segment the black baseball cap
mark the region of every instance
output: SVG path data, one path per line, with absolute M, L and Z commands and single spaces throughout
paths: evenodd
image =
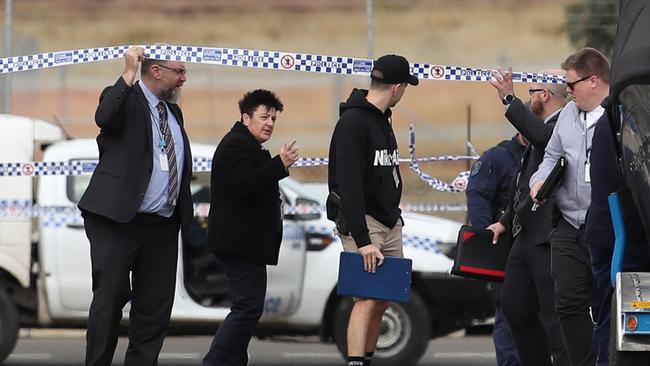
M 380 57 L 374 62 L 371 74 L 371 78 L 385 84 L 398 84 L 403 82 L 407 82 L 414 86 L 418 85 L 419 81 L 417 77 L 410 74 L 410 69 L 409 62 L 402 56 L 391 54 Z

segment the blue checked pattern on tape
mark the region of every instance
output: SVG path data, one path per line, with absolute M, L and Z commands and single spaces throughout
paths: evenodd
M 43 225 L 47 227 L 59 227 L 63 225 L 73 224 L 78 225 L 83 224 L 83 219 L 80 212 L 76 206 L 42 206 L 35 204 L 28 200 L 6 200 L 0 200 L 0 219 L 21 220 L 25 220 L 38 217 Z M 310 207 L 297 207 L 290 205 L 283 205 L 283 211 L 285 215 L 292 214 L 320 213 L 324 212 L 324 208 L 318 205 L 314 205 Z M 210 203 L 198 203 L 194 205 L 194 211 L 195 217 L 204 218 L 208 218 Z
M 402 205 L 402 210 L 410 212 L 427 212 L 450 211 L 467 211 L 467 204 L 457 204 L 435 203 L 407 203 Z
M 5 220 L 30 220 L 33 218 L 40 218 L 39 222 L 46 227 L 59 227 L 70 224 L 75 225 L 83 225 L 83 219 L 80 212 L 76 206 L 41 206 L 34 204 L 29 200 L 10 200 L 4 199 L 0 201 L 0 219 Z M 459 211 L 466 210 L 466 205 L 458 204 L 424 203 L 407 203 L 402 206 L 405 211 L 417 212 L 432 211 Z M 319 213 L 324 215 L 325 211 L 323 206 L 317 205 L 313 205 L 307 208 L 294 206 L 284 204 L 283 211 L 284 215 L 291 214 Z M 328 235 L 334 235 L 334 224 L 328 221 L 328 225 L 318 224 L 308 224 L 305 228 L 306 232 Z M 196 217 L 203 218 L 208 218 L 210 203 L 196 203 L 194 206 L 194 213 Z M 416 238 L 412 240 L 421 240 Z
M 435 253 L 441 253 L 439 245 L 440 241 L 426 237 L 404 233 L 403 234 L 402 238 L 404 247 L 412 247 L 418 249 L 422 249 L 426 251 L 431 251 Z M 304 232 L 322 235 L 331 235 L 335 238 L 334 223 L 330 225 L 307 225 Z
M 431 238 L 419 236 L 415 235 L 403 234 L 403 243 L 405 247 L 412 247 L 418 249 L 422 249 L 426 251 L 431 251 L 435 253 L 441 253 L 439 245 L 440 241 L 431 239 Z
M 214 47 L 167 45 L 144 45 L 146 57 L 156 59 L 262 69 L 296 71 L 342 75 L 353 75 L 368 76 L 372 70 L 373 60 L 360 58 L 299 53 Z M 4 74 L 76 64 L 110 60 L 122 57 L 129 46 L 118 46 L 42 53 L 33 55 L 0 58 L 0 74 Z M 411 73 L 423 80 L 476 81 L 486 81 L 491 79 L 492 70 L 455 66 L 438 65 L 426 63 L 412 63 Z M 513 72 L 513 81 L 529 83 L 565 83 L 564 78 L 551 75 L 522 72 Z
M 0 162 L 0 177 L 9 176 L 37 176 L 60 175 L 74 175 L 91 174 L 98 164 L 98 160 L 72 160 L 68 161 L 26 162 Z M 307 157 L 298 159 L 292 167 L 303 167 L 328 166 L 328 158 Z M 207 172 L 211 171 L 212 159 L 204 157 L 193 157 L 193 172 Z M 423 162 L 446 161 L 451 161 L 473 159 L 478 158 L 473 156 L 441 156 L 437 157 L 427 157 L 415 159 L 416 161 Z M 400 163 L 410 163 L 412 159 L 400 159 Z
M 423 172 L 420 168 L 418 160 L 415 157 L 415 134 L 413 125 L 411 125 L 409 129 L 409 147 L 410 161 L 409 166 L 421 180 L 428 184 L 432 188 L 439 191 L 450 192 L 462 192 L 466 190 L 469 171 L 464 171 L 458 174 L 458 176 L 453 180 L 451 184 L 448 184 Z
M 0 177 L 19 176 L 27 176 L 74 175 L 91 174 L 95 169 L 98 163 L 98 160 L 73 160 L 69 161 L 56 161 L 17 162 L 0 162 Z M 193 157 L 193 172 L 207 172 L 211 171 L 212 159 L 203 157 Z M 293 166 L 300 167 L 323 166 L 328 164 L 328 159 L 324 158 L 301 158 Z
M 98 160 L 71 160 L 69 161 L 48 161 L 26 162 L 0 162 L 0 177 L 35 176 L 45 176 L 62 175 L 66 176 L 87 174 L 91 174 L 98 164 Z M 460 173 L 450 185 L 422 172 L 419 166 L 419 162 L 452 161 L 475 159 L 479 156 L 446 156 L 415 158 L 415 133 L 412 124 L 409 129 L 410 141 L 409 145 L 410 159 L 399 159 L 400 163 L 408 163 L 410 167 L 418 176 L 422 180 L 434 189 L 447 192 L 462 192 L 466 189 L 469 172 L 465 171 Z M 207 157 L 193 157 L 192 172 L 210 172 L 212 165 L 212 159 Z M 305 167 L 324 166 L 328 165 L 328 158 L 321 158 L 308 157 L 300 158 L 293 167 Z M 472 144 L 467 142 L 468 146 L 473 148 Z
M 299 240 L 304 241 L 305 239 L 305 233 L 301 226 L 297 225 L 290 225 L 284 224 L 283 227 L 283 239 L 290 240 Z

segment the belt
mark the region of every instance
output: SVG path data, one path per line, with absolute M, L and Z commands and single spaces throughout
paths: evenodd
M 170 217 L 166 217 L 155 214 L 147 213 L 137 213 L 131 221 L 131 222 L 135 223 L 146 224 L 172 224 L 178 222 L 178 218 L 176 214 L 174 214 Z

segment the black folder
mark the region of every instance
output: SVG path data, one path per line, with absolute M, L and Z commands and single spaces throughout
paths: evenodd
M 566 160 L 564 157 L 560 157 L 553 168 L 542 186 L 535 197 L 536 201 L 542 201 L 547 199 L 551 197 L 551 196 L 562 181 L 563 176 L 566 164 Z
M 496 282 L 503 282 L 505 274 L 505 268 L 510 249 L 507 233 L 501 234 L 497 243 L 493 245 L 493 232 L 487 229 L 479 228 L 468 225 L 463 225 L 460 230 L 457 241 L 456 254 L 454 264 L 450 273 L 460 276 L 475 278 Z

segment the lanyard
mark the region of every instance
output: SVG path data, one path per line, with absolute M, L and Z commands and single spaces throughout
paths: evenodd
M 158 146 L 161 150 L 161 152 L 166 153 L 167 148 L 167 144 L 162 132 L 160 128 L 160 121 L 156 124 L 156 117 L 159 121 L 161 116 L 156 116 L 156 114 L 150 108 L 151 122 L 154 128 L 157 133 L 158 141 Z M 170 129 L 169 132 L 171 135 L 171 128 L 170 126 L 167 127 Z M 168 125 L 169 125 L 169 118 L 168 120 Z

